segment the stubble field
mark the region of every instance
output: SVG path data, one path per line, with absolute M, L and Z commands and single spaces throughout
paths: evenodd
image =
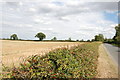
M 48 52 L 54 49 L 64 47 L 71 47 L 77 45 L 83 44 L 84 43 L 74 42 L 43 42 L 27 41 L 17 41 L 5 40 L 1 40 L 1 43 L 0 44 L 2 49 L 1 53 L 2 51 L 2 63 L 7 66 L 10 67 L 14 66 L 12 65 L 18 66 L 21 61 L 27 57 L 31 55 L 37 55 L 35 54 L 43 55 Z

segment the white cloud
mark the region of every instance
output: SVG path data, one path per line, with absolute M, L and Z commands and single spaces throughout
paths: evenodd
M 23 3 L 24 2 L 19 2 L 19 6 L 20 4 L 22 7 Z
M 11 22 L 4 22 L 4 21 L 0 24 L 5 25 L 10 25 L 8 27 L 10 27 L 11 26 L 12 29 L 12 25 L 14 27 L 18 28 L 16 27 L 25 27 L 30 28 L 34 26 L 31 24 L 24 24 Z M 4 28 L 4 27 L 3 26 L 3 28 Z
M 58 19 L 67 21 L 71 20 L 70 17 L 66 16 L 65 17 L 61 17 Z
M 34 8 L 29 8 L 29 11 L 36 12 L 36 9 Z
M 67 2 L 71 1 L 72 2 L 76 1 L 83 2 L 119 2 L 119 0 L 43 0 L 45 1 L 41 0 L 0 0 L 0 2 L 20 2 L 18 1 L 25 2 L 45 2 L 58 1 Z
M 32 17 L 34 22 L 38 24 L 40 23 L 43 24 L 51 24 L 52 22 L 51 23 L 50 18 L 46 17 L 45 18 L 42 14 L 42 16 L 34 16 Z
M 12 29 L 13 28 L 12 26 L 16 27 L 20 27 L 21 29 L 25 27 L 26 29 L 28 26 L 29 30 L 25 29 L 22 31 L 34 31 L 29 35 L 33 35 L 33 33 L 41 31 L 45 32 L 47 35 L 51 36 L 51 37 L 56 35 L 59 39 L 63 39 L 69 37 L 71 37 L 75 39 L 83 39 L 81 38 L 89 39 L 93 38 L 93 36 L 99 33 L 102 33 L 106 35 L 104 36 L 110 37 L 114 36 L 114 32 L 115 32 L 114 28 L 112 28 L 116 23 L 113 21 L 112 21 L 105 19 L 105 12 L 110 13 L 116 12 L 117 8 L 117 4 L 115 3 L 109 3 L 111 2 L 103 3 L 98 2 L 94 3 L 90 3 L 80 2 L 77 0 L 74 1 L 72 0 L 68 2 L 66 1 L 59 1 L 59 2 L 52 0 L 54 1 L 46 2 L 38 2 L 40 3 L 32 2 L 11 2 L 3 4 L 4 5 L 3 8 L 2 12 L 4 13 L 3 16 L 4 17 L 3 22 L 6 22 L 3 24 L 6 24 L 4 29 L 7 29 L 8 25 L 10 25 L 11 29 L 11 31 L 15 32 Z M 8 33 L 12 33 L 10 32 L 8 31 Z M 107 34 L 110 33 L 109 35 Z M 50 38 L 49 36 L 48 38 Z M 111 6 L 112 5 L 114 6 Z
M 51 31 L 54 29 L 52 28 L 42 28 L 39 30 Z
M 38 23 L 41 22 L 39 23 L 44 23 L 44 20 L 40 19 L 35 19 L 34 21 Z

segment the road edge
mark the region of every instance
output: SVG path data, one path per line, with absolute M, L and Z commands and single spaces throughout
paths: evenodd
M 110 54 L 110 53 L 107 49 L 104 44 L 102 44 L 104 49 L 105 49 L 106 52 L 109 57 L 110 57 L 117 67 L 118 67 L 118 65 L 114 59 Z
M 97 69 L 98 73 L 96 77 L 99 78 L 118 78 L 118 70 L 116 65 L 114 65 L 114 63 L 110 56 L 108 54 L 106 50 L 105 49 L 104 45 L 102 43 L 99 47 L 99 52 L 98 50 L 99 54 L 98 61 L 98 65 Z

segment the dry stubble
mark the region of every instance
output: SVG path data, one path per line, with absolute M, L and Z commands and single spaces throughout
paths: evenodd
M 1 40 L 2 42 L 2 63 L 7 66 L 12 67 L 14 62 L 15 67 L 16 66 L 18 66 L 21 61 L 27 57 L 31 55 L 40 54 L 38 55 L 43 55 L 51 50 L 62 47 L 68 46 L 70 47 L 76 45 L 81 44 L 83 43 L 73 42 L 43 42 L 27 41 L 15 41 L 5 40 Z

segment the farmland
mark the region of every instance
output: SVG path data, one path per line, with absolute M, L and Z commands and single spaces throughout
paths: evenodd
M 5 40 L 1 40 L 1 44 L 0 45 L 2 45 L 0 48 L 2 48 L 2 62 L 7 68 L 3 68 L 3 72 L 4 70 L 6 75 L 6 70 L 7 72 L 11 72 L 13 73 L 8 73 L 10 79 L 11 78 L 38 78 L 39 75 L 41 79 L 45 77 L 48 78 L 97 78 L 108 78 L 113 77 L 111 78 L 116 78 L 117 73 L 114 73 L 112 72 L 116 70 L 114 69 L 110 69 L 115 67 L 112 66 L 113 65 L 103 49 L 103 46 L 98 46 L 102 43 L 96 42 L 45 42 L 27 41 L 19 41 Z M 105 69 L 104 76 L 103 73 L 103 67 Z M 13 68 L 14 65 L 17 68 Z M 6 76 L 7 78 L 9 77 L 7 76 Z M 110 64 L 105 64 L 108 63 Z M 63 74 L 65 75 L 60 75 Z
M 14 68 L 10 70 L 13 72 L 9 74 L 11 77 L 12 78 L 37 78 L 43 79 L 44 77 L 49 78 L 54 78 L 52 77 L 61 78 L 93 78 L 96 76 L 97 72 L 97 59 L 99 55 L 98 54 L 98 47 L 100 43 L 89 43 L 71 42 L 35 42 L 11 41 L 4 41 L 2 42 L 3 48 L 3 64 L 6 66 L 13 66 L 13 62 L 16 67 L 16 65 L 19 67 L 14 70 Z M 23 62 L 18 66 L 19 62 L 24 59 L 27 59 Z M 40 54 L 44 55 L 42 56 L 42 58 Z M 22 57 L 21 59 L 20 61 L 20 57 Z M 44 54 L 47 53 L 46 55 Z M 63 74 L 65 75 L 60 75 Z M 54 75 L 55 73 L 55 77 Z
M 65 47 L 69 46 L 70 47 L 76 45 L 81 44 L 83 43 L 73 42 L 43 42 L 27 41 L 17 41 L 5 40 L 1 40 L 2 44 L 2 62 L 6 65 L 10 67 L 11 65 L 12 67 L 14 62 L 14 65 L 18 66 L 20 61 L 24 59 L 26 57 L 32 55 L 38 54 L 43 55 L 51 50 L 56 49 L 54 48 L 59 48 L 67 46 Z

